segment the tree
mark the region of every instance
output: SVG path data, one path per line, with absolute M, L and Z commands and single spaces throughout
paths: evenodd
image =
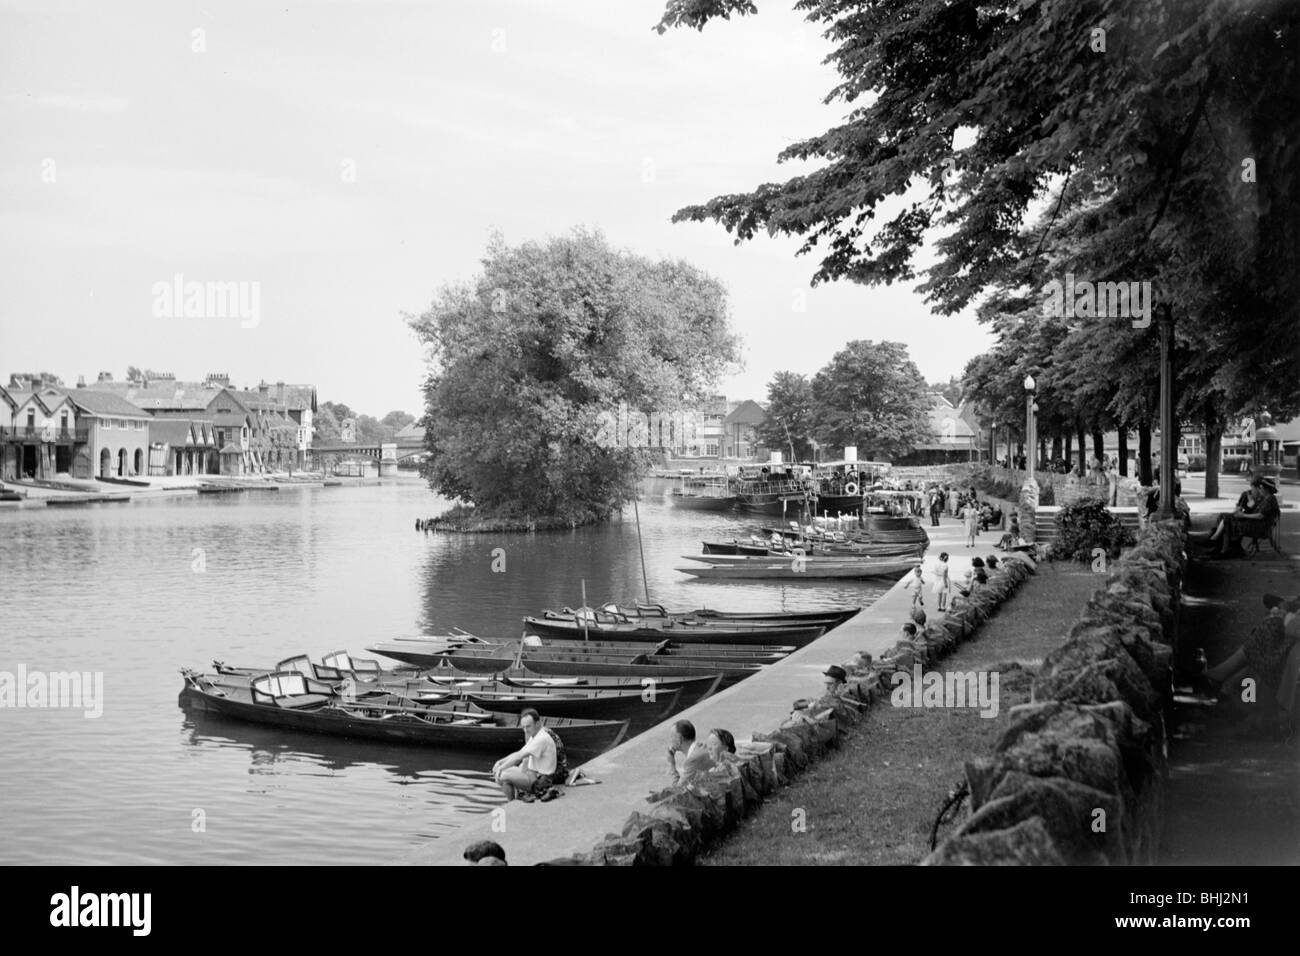
M 779 159 L 817 162 L 812 172 L 678 210 L 675 221 L 717 221 L 742 242 L 762 231 L 803 237 L 801 252 L 822 255 L 814 282 L 838 279 L 880 284 L 924 276 L 921 287 L 938 312 L 953 314 L 999 283 L 1009 295 L 1043 288 L 1047 262 L 1084 268 L 1090 280 L 1148 280 L 1178 317 L 1178 346 L 1185 358 L 1182 407 L 1212 405 L 1215 422 L 1248 390 L 1254 403 L 1300 409 L 1300 113 L 1296 100 L 1300 6 L 1287 0 L 1130 0 L 1065 0 L 1053 3 L 990 3 L 983 0 L 800 0 L 795 4 L 838 45 L 829 58 L 843 77 L 828 98 L 855 104 L 843 124 L 785 149 Z M 1076 397 L 1064 376 L 1048 375 L 1056 401 L 1052 428 L 1097 427 L 1106 413 L 1119 422 L 1151 422 L 1149 359 L 1153 334 L 1110 336 L 1093 329 L 1105 348 L 1090 352 L 1073 332 L 1067 348 L 1086 360 L 1097 387 Z M 670 0 L 658 28 L 703 27 L 710 19 L 758 12 L 750 0 Z M 934 263 L 918 273 L 912 260 L 932 230 L 942 230 Z M 902 210 L 869 233 L 882 202 L 902 197 Z M 1039 228 L 1025 228 L 1033 208 L 1052 199 Z M 1079 241 L 1073 249 L 1051 248 L 1062 232 Z
M 424 421 L 430 458 L 422 469 L 431 486 L 445 496 L 474 503 L 481 514 L 504 517 L 559 516 L 576 522 L 605 518 L 637 495 L 637 479 L 650 460 L 643 445 L 610 428 L 611 421 L 625 421 L 621 404 L 645 414 L 669 414 L 703 398 L 717 377 L 737 362 L 737 340 L 729 328 L 724 288 L 714 279 L 682 261 L 655 261 L 611 248 L 599 233 L 576 229 L 568 235 L 511 247 L 494 236 L 475 281 L 444 287 L 425 314 L 407 319 L 431 355 Z
M 813 456 L 814 420 L 812 387 L 806 376 L 787 371 L 776 372 L 768 386 L 766 417 L 754 430 L 759 443 L 768 448 L 788 448 L 794 462 L 809 459 Z
M 337 442 L 340 436 L 340 424 L 329 402 L 320 405 L 312 420 L 313 430 L 313 441 L 323 444 Z
M 861 458 L 890 460 L 907 454 L 918 442 L 934 438 L 928 413 L 930 401 L 926 384 L 903 343 L 856 340 L 847 344 L 813 379 L 811 387 L 815 410 L 815 433 L 820 444 L 840 447 L 856 445 Z
M 398 431 L 415 421 L 415 416 L 409 413 L 398 410 L 394 410 L 385 415 L 380 421 L 384 428 L 395 434 Z

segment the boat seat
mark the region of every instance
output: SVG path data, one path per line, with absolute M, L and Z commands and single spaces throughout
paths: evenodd
M 293 696 L 275 698 L 275 704 L 281 708 L 290 709 L 299 709 L 311 706 L 315 706 L 326 703 L 333 698 L 322 694 L 302 694 Z

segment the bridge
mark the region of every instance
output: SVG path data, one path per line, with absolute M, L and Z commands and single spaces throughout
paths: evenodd
M 370 458 L 379 462 L 381 476 L 394 473 L 399 460 L 423 453 L 426 449 L 421 438 L 407 438 L 390 442 L 374 443 L 357 442 L 349 443 L 336 441 L 322 444 L 313 443 L 309 451 L 314 455 L 333 454 Z

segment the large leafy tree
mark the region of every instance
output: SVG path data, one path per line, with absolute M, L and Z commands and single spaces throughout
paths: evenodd
M 930 402 L 925 381 L 902 343 L 857 340 L 847 343 L 812 380 L 812 391 L 815 409 L 815 433 L 820 444 L 840 448 L 851 445 L 857 446 L 861 458 L 887 460 L 907 454 L 917 442 L 934 438 L 928 413 Z
M 567 235 L 511 247 L 495 236 L 482 262 L 483 270 L 473 281 L 444 287 L 426 313 L 408 320 L 429 351 L 430 372 L 426 382 L 425 443 L 431 454 L 424 472 L 433 488 L 446 496 L 474 503 L 482 513 L 505 517 L 605 518 L 636 495 L 636 482 L 648 456 L 639 443 L 609 429 L 611 420 L 627 422 L 622 406 L 648 414 L 670 414 L 702 399 L 717 378 L 737 361 L 739 343 L 729 327 L 725 290 L 716 280 L 683 261 L 655 261 L 610 247 L 599 233 L 578 229 Z
M 827 97 L 850 106 L 843 123 L 787 148 L 779 158 L 815 162 L 813 171 L 678 211 L 677 220 L 716 220 L 742 241 L 762 230 L 803 237 L 801 252 L 821 255 L 814 281 L 841 279 L 871 283 L 917 279 L 937 311 L 952 314 L 997 287 L 996 315 L 1016 317 L 1022 328 L 1002 338 L 1015 366 L 1044 365 L 1044 418 L 1052 430 L 1150 422 L 1154 408 L 1154 329 L 1122 331 L 1101 323 L 1028 329 L 1026 299 L 1065 267 L 1093 281 L 1147 280 L 1177 319 L 1180 409 L 1218 428 L 1234 407 L 1267 405 L 1283 418 L 1300 410 L 1300 65 L 1300 5 L 1288 0 L 1000 0 L 800 0 L 794 4 L 836 45 L 829 59 L 843 78 Z M 749 0 L 669 0 L 659 30 L 758 12 Z M 916 271 L 914 255 L 937 232 L 934 264 Z M 902 199 L 898 213 L 878 223 L 885 201 Z
M 815 435 L 814 403 L 811 383 L 806 376 L 788 371 L 778 371 L 768 385 L 766 417 L 754 430 L 762 445 L 769 448 L 782 448 L 788 450 L 794 462 L 812 458 Z

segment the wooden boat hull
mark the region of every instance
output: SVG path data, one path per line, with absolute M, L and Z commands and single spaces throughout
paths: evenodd
M 675 690 L 679 691 L 678 710 L 684 710 L 712 695 L 721 687 L 722 675 L 714 673 L 701 676 L 672 677 L 656 675 L 649 677 L 603 677 L 578 675 L 557 677 L 521 676 L 500 678 L 499 684 L 528 690 L 541 686 L 556 688 L 615 689 L 634 689 L 640 691 L 652 687 L 662 690 Z
M 675 507 L 687 510 L 699 511 L 720 512 L 731 510 L 735 505 L 738 499 L 734 496 L 717 497 L 684 495 L 674 492 L 669 495 L 670 503 Z
M 522 663 L 525 670 L 544 676 L 593 676 L 631 678 L 687 677 L 721 674 L 721 687 L 727 687 L 762 670 L 759 665 L 724 665 L 671 662 L 631 664 L 619 659 L 568 655 L 544 656 L 525 656 Z
M 668 620 L 658 625 L 650 621 L 627 624 L 598 622 L 587 626 L 587 634 L 591 639 L 614 640 L 635 643 L 658 642 L 668 640 L 684 645 L 699 644 L 747 644 L 762 645 L 783 644 L 801 647 L 820 636 L 826 629 L 820 624 L 790 626 L 752 622 L 690 624 L 680 620 Z M 547 637 L 560 637 L 577 640 L 583 639 L 583 626 L 577 622 L 543 618 L 525 617 L 524 624 L 531 632 Z
M 761 566 L 785 563 L 792 565 L 798 557 L 807 565 L 837 565 L 858 563 L 862 564 L 881 563 L 920 558 L 915 548 L 909 548 L 899 553 L 884 555 L 839 553 L 835 554 L 817 553 L 809 553 L 802 556 L 784 553 L 776 553 L 764 556 L 684 554 L 681 558 L 715 566 Z
M 464 699 L 482 709 L 495 712 L 519 714 L 524 708 L 534 708 L 544 717 L 589 719 L 594 720 L 628 720 L 630 734 L 635 734 L 659 723 L 680 709 L 682 690 L 656 687 L 643 689 L 639 687 L 629 690 L 531 689 L 507 687 L 495 692 L 465 692 Z
M 604 659 L 625 661 L 629 663 L 645 660 L 669 660 L 693 664 L 766 664 L 778 662 L 796 648 L 792 645 L 771 646 L 686 644 L 675 646 L 663 641 L 658 645 L 610 641 L 565 641 L 557 640 L 540 646 L 523 648 L 524 661 L 534 656 L 562 656 L 575 659 Z M 518 643 L 508 643 L 496 646 L 473 645 L 453 650 L 428 652 L 427 658 L 468 673 L 497 673 L 512 667 L 519 653 Z M 405 652 L 414 657 L 421 652 Z
M 723 621 L 772 623 L 794 626 L 825 626 L 827 631 L 848 621 L 861 611 L 861 607 L 831 608 L 824 611 L 796 612 L 731 612 L 705 608 L 683 612 L 670 612 L 657 606 L 638 605 L 632 609 L 619 608 L 626 614 L 635 614 L 648 621 L 669 619 L 697 619 Z
M 727 555 L 744 554 L 765 555 L 769 550 L 766 545 L 756 545 L 737 542 L 714 542 L 704 541 L 702 550 L 707 554 L 722 554 Z
M 182 708 L 232 719 L 294 730 L 360 740 L 380 740 L 390 743 L 458 750 L 480 750 L 506 754 L 518 749 L 524 740 L 515 715 L 480 711 L 469 708 L 412 708 L 408 712 L 395 712 L 383 717 L 367 716 L 364 710 L 347 711 L 328 705 L 306 708 L 292 708 L 253 702 L 234 695 L 224 696 L 205 692 L 188 681 L 177 702 Z M 628 721 L 593 721 L 552 718 L 542 722 L 558 731 L 568 752 L 594 756 L 614 746 L 627 734 Z M 491 716 L 491 723 L 479 724 L 432 723 L 420 717 L 421 713 L 448 716 L 463 714 L 465 718 Z
M 678 571 L 706 580 L 759 580 L 772 579 L 795 580 L 862 579 L 877 577 L 896 577 L 909 571 L 918 564 L 918 558 L 904 561 L 857 562 L 847 563 L 816 563 L 809 561 L 804 563 L 801 570 L 795 570 L 793 560 L 773 565 L 717 566 L 678 567 Z
M 747 513 L 774 516 L 790 514 L 797 514 L 803 506 L 805 499 L 801 497 L 783 499 L 779 498 L 773 499 L 763 496 L 753 496 L 739 495 L 736 507 L 740 510 Z
M 854 495 L 823 495 L 818 496 L 816 503 L 817 514 L 828 515 L 834 515 L 838 513 L 857 514 L 863 508 L 864 496 L 860 494 Z

